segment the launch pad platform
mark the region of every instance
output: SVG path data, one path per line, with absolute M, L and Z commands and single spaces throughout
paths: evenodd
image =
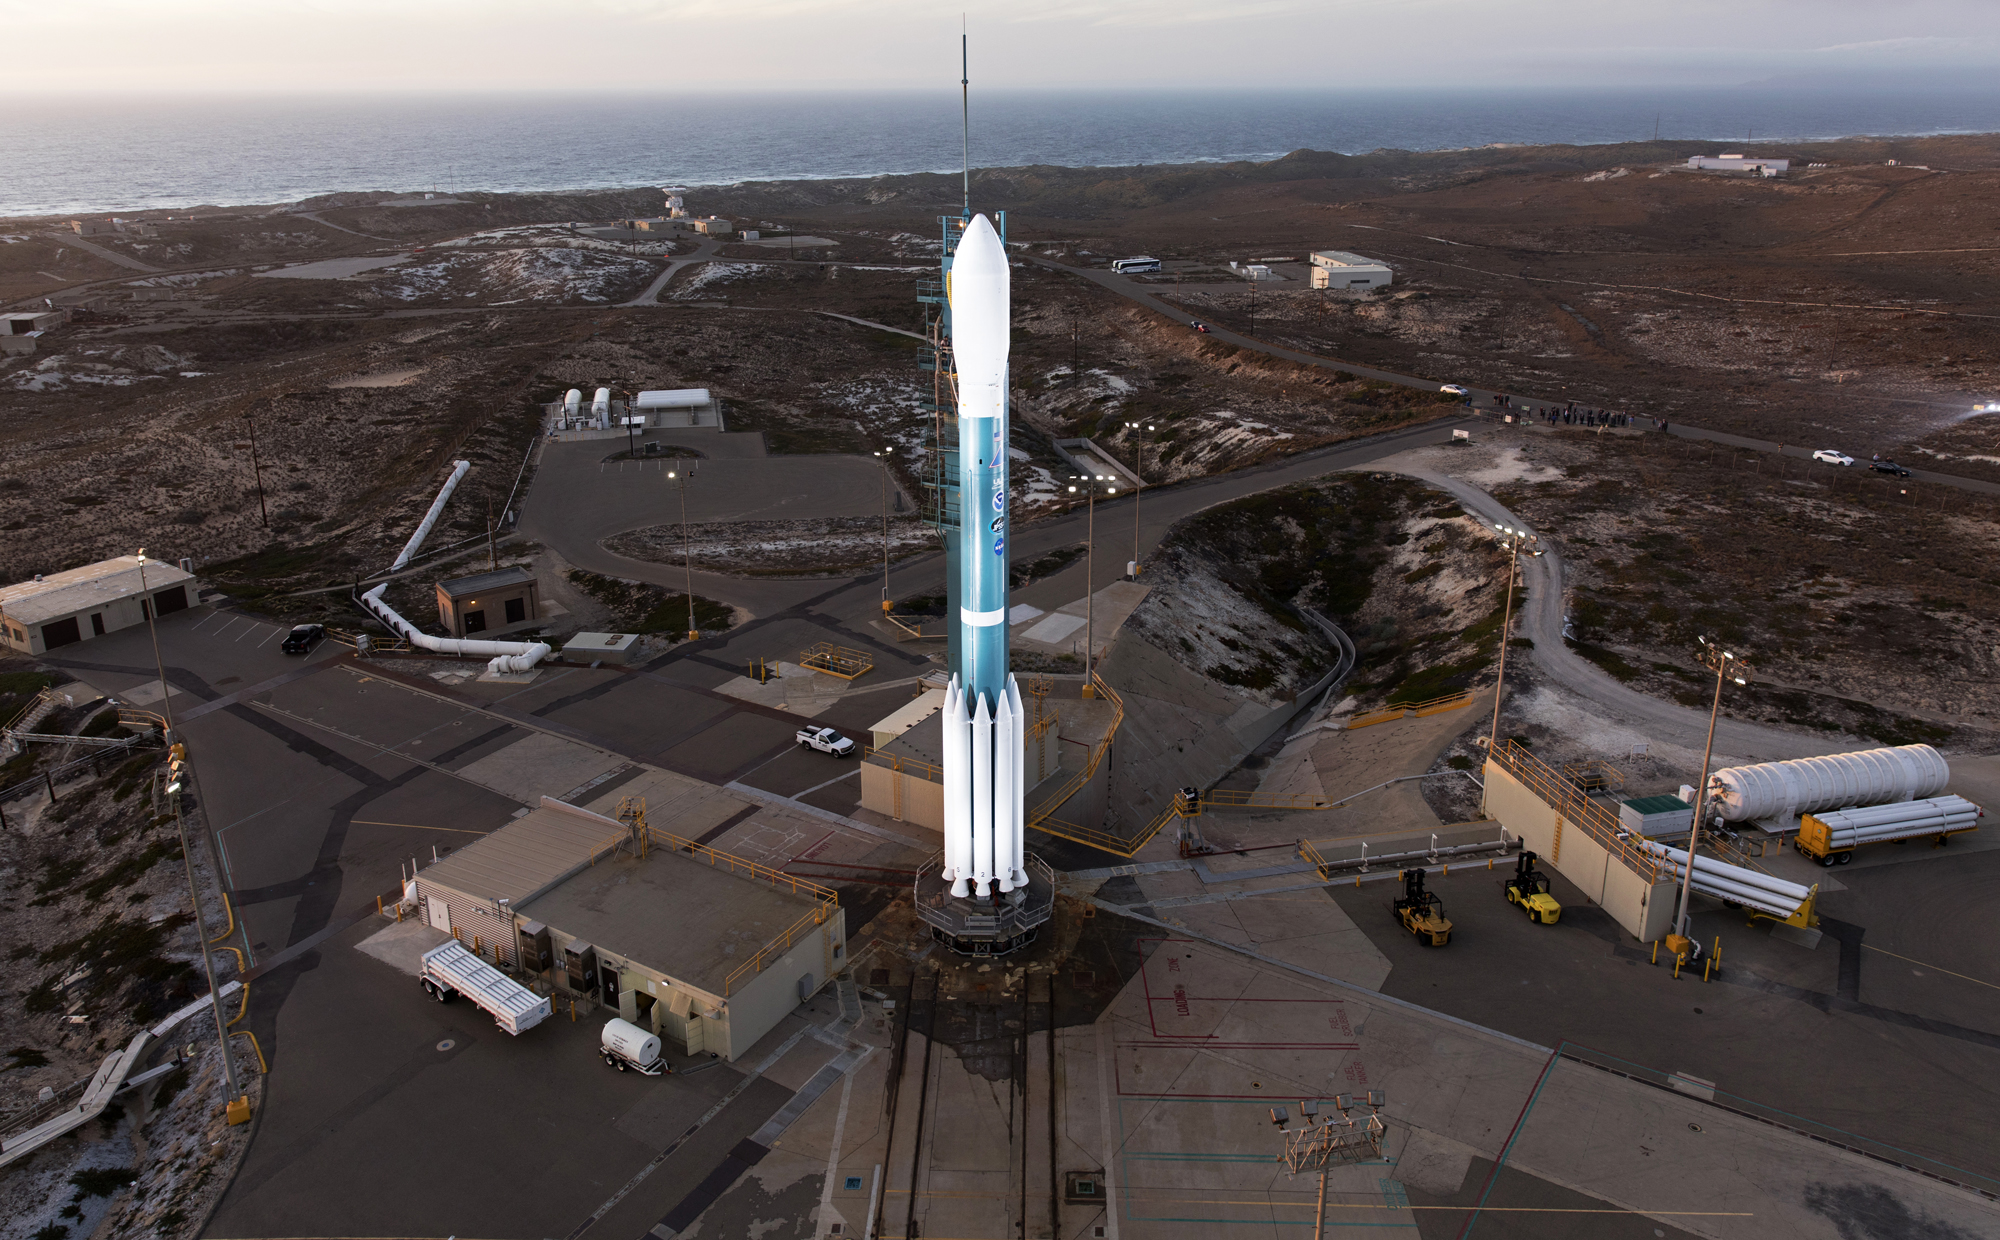
M 940 851 L 919 867 L 914 889 L 916 915 L 931 928 L 933 939 L 956 953 L 973 956 L 1002 956 L 1033 943 L 1040 927 L 1052 916 L 1055 892 L 1053 867 L 1033 853 L 1026 853 L 1025 868 L 1029 877 L 1029 886 L 1004 895 L 995 890 L 988 898 L 953 898 L 949 881 L 942 879 L 943 855 Z

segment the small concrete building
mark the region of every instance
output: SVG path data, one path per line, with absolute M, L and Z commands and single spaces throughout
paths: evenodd
M 689 1054 L 711 1052 L 733 1062 L 846 966 L 844 912 L 832 890 L 653 828 L 609 818 L 544 797 L 537 809 L 417 873 L 414 886 L 419 916 L 479 952 L 525 973 L 540 992 L 613 1011 Z
M 149 603 L 154 615 L 167 615 L 191 606 L 195 578 L 192 574 L 158 560 L 146 559 L 142 575 L 138 556 L 124 556 L 0 588 L 0 642 L 20 653 L 35 655 L 145 622 Z
M 66 315 L 60 311 L 51 311 L 11 313 L 0 317 L 0 335 L 21 335 L 48 330 L 61 326 L 66 320 Z
M 540 621 L 538 584 L 532 570 L 516 566 L 462 578 L 439 582 L 436 588 L 439 621 L 451 636 L 459 638 L 529 626 Z
M 115 234 L 120 231 L 116 223 L 109 220 L 71 220 L 70 225 L 76 235 L 84 237 Z
M 732 221 L 721 217 L 711 216 L 692 221 L 696 231 L 704 235 L 715 236 L 729 235 L 736 230 Z
M 1774 176 L 1789 170 L 1789 159 L 1777 159 L 1744 155 L 1739 153 L 1727 153 L 1716 156 L 1690 156 L 1687 161 L 1687 168 L 1702 170 L 1746 172 L 1764 176 Z
M 1311 252 L 1311 286 L 1316 289 L 1372 288 L 1386 286 L 1393 281 L 1393 271 L 1385 263 L 1344 251 L 1329 250 Z

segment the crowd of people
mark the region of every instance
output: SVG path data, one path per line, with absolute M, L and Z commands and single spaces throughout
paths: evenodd
M 1638 418 L 1633 414 L 1581 406 L 1578 402 L 1570 401 L 1561 407 L 1528 405 L 1519 412 L 1521 417 L 1536 416 L 1543 418 L 1550 426 L 1569 425 L 1588 427 L 1632 427 L 1638 425 Z M 1494 404 L 1504 409 L 1513 410 L 1512 396 L 1504 394 L 1494 394 Z M 1669 424 L 1663 419 L 1651 418 L 1654 429 L 1665 432 Z

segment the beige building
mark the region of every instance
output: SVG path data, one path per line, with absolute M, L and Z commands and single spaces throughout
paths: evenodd
M 145 622 L 149 606 L 156 616 L 188 608 L 194 600 L 195 580 L 192 574 L 159 560 L 146 559 L 142 573 L 138 556 L 124 556 L 0 588 L 0 642 L 23 654 L 39 654 Z
M 609 818 L 545 797 L 537 809 L 416 874 L 417 914 L 480 952 L 523 971 L 563 1009 L 571 1001 L 601 1005 L 689 1053 L 712 1052 L 733 1062 L 846 965 L 844 912 L 832 890 L 645 825 L 643 810 L 634 822 Z
M 735 231 L 733 221 L 719 217 L 712 216 L 694 220 L 693 225 L 697 232 L 710 236 L 729 235 Z
M 1311 252 L 1311 287 L 1315 289 L 1370 289 L 1389 285 L 1393 279 L 1393 270 L 1384 263 L 1349 252 L 1329 250 Z
M 435 588 L 440 623 L 452 637 L 461 638 L 527 626 L 540 620 L 538 584 L 532 570 L 516 566 L 467 577 L 442 581 Z
M 863 753 L 861 772 L 861 806 L 900 821 L 910 822 L 942 832 L 944 826 L 942 757 L 943 691 L 931 690 L 871 727 L 874 744 Z M 1060 762 L 1057 716 L 1052 711 L 1032 721 L 1024 738 L 1025 785 L 1031 795 L 1038 785 L 1057 773 Z

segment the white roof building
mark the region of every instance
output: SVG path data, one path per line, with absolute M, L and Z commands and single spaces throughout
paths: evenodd
M 1393 279 L 1393 271 L 1387 264 L 1346 251 L 1323 250 L 1311 252 L 1312 287 L 1320 289 L 1370 288 L 1388 285 Z
M 165 562 L 147 558 L 142 573 L 138 556 L 124 556 L 0 588 L 0 643 L 21 653 L 37 654 L 145 622 L 148 598 L 155 615 L 165 615 L 191 606 L 190 589 L 193 575 Z

